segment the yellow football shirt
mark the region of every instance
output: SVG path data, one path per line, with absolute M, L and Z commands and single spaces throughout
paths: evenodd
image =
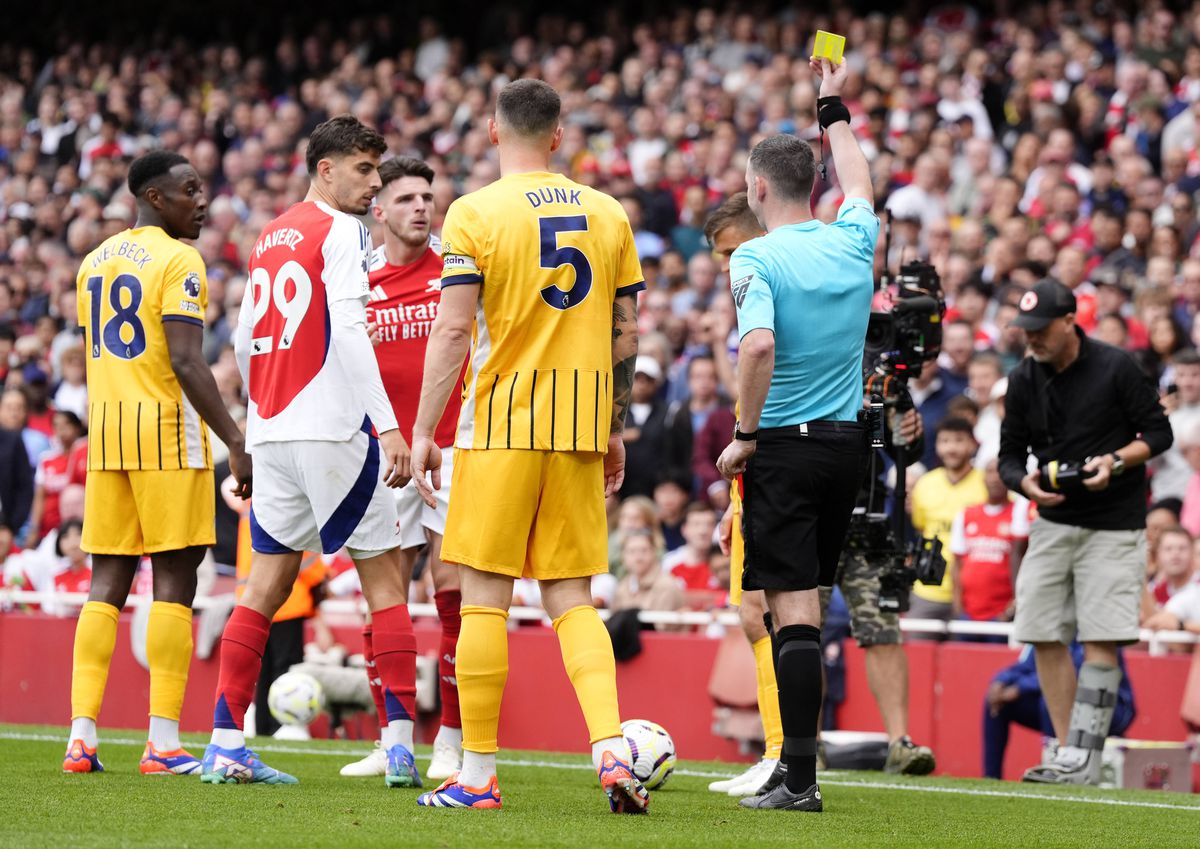
M 553 173 L 534 172 L 506 176 L 489 186 L 456 200 L 448 209 L 442 232 L 443 269 L 442 286 L 481 283 L 456 444 L 463 449 L 522 449 L 605 452 L 612 417 L 612 311 L 614 299 L 645 287 L 630 225 L 622 207 L 612 197 Z
M 78 322 L 85 332 L 89 399 L 89 471 L 137 470 L 210 469 L 212 464 L 207 427 L 185 396 L 173 372 L 162 322 L 175 320 L 202 325 L 207 304 L 205 265 L 196 249 L 170 237 L 158 226 L 129 229 L 110 237 L 84 259 L 77 278 Z
M 917 481 L 912 490 L 912 525 L 922 536 L 936 536 L 943 544 L 942 552 L 948 564 L 942 583 L 938 586 L 927 586 L 919 582 L 914 584 L 913 591 L 918 597 L 935 602 L 949 603 L 953 600 L 951 576 L 951 568 L 955 559 L 950 550 L 950 535 L 955 516 L 967 507 L 986 502 L 987 496 L 983 471 L 974 467 L 957 483 L 951 482 L 945 469 L 940 467 L 928 472 Z

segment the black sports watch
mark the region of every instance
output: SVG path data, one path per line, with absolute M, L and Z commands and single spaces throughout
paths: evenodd
M 1113 476 L 1119 476 L 1124 473 L 1126 466 L 1125 462 L 1117 452 L 1113 452 L 1109 455 L 1112 459 L 1112 465 L 1109 473 Z
M 740 423 L 735 424 L 734 436 L 734 440 L 752 442 L 756 441 L 758 437 L 758 431 L 746 432 L 741 430 Z

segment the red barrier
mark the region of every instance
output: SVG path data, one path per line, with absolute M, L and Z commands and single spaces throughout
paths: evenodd
M 1016 653 L 1006 647 L 982 644 L 914 642 L 906 646 L 910 669 L 910 732 L 916 740 L 935 747 L 941 773 L 977 777 L 981 771 L 980 729 L 983 696 L 994 672 L 1015 660 Z M 719 642 L 690 634 L 643 633 L 644 652 L 634 660 L 617 666 L 622 715 L 659 721 L 671 731 L 683 758 L 741 760 L 735 743 L 711 734 L 714 703 L 708 693 L 708 683 Z M 556 639 L 547 627 L 521 627 L 509 633 L 511 667 L 501 719 L 500 738 L 507 748 L 582 752 L 587 750 L 587 730 L 563 667 Z M 0 615 L 0 723 L 66 723 L 69 718 L 69 687 L 74 621 L 37 615 Z M 1188 656 L 1151 657 L 1138 651 L 1126 655 L 1139 713 L 1128 735 L 1137 739 L 1184 740 L 1188 732 L 1178 713 L 1190 661 Z M 121 619 L 107 694 L 100 718 L 102 727 L 139 728 L 145 723 L 148 700 L 148 673 L 135 662 L 129 648 L 128 616 Z M 847 645 L 847 700 L 838 712 L 838 727 L 882 731 L 879 714 L 866 682 L 863 651 Z M 211 701 L 217 674 L 217 659 L 194 660 L 181 724 L 186 731 L 204 731 L 211 727 Z M 1037 759 L 1039 740 L 1035 733 L 1017 729 L 1011 737 L 1005 777 L 1013 777 Z M 434 623 L 417 624 L 418 651 L 435 655 L 440 634 Z M 356 647 L 360 640 L 353 629 L 336 630 L 342 644 Z

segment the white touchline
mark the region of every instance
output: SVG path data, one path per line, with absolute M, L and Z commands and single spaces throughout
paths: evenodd
M 951 787 L 929 784 L 894 783 L 870 780 L 840 779 L 832 776 L 846 775 L 846 771 L 827 771 L 822 773 L 821 785 L 844 787 L 856 787 L 914 792 L 1046 801 L 1200 812 L 1200 805 L 1186 805 L 1096 797 L 1057 795 L 1047 793 Z M 365 749 L 306 748 L 269 743 L 252 747 L 257 751 L 291 754 L 318 755 L 345 757 L 362 755 Z M 509 766 L 593 771 L 593 766 L 585 762 L 558 762 L 524 759 L 502 759 L 497 759 L 497 764 Z M 62 741 L 62 735 L 9 732 L 0 732 L 0 740 L 29 741 Z M 741 773 L 684 769 L 679 769 L 674 773 L 683 776 L 706 778 L 729 778 Z M 145 741 L 133 738 L 106 738 L 100 742 L 114 745 L 143 746 Z

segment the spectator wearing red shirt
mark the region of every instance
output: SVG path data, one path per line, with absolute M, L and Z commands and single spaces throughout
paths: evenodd
M 1028 502 L 1023 498 L 1011 500 L 1007 489 L 998 472 L 997 461 L 992 459 L 985 467 L 984 481 L 987 494 L 987 502 L 966 508 L 955 518 L 951 531 L 951 551 L 956 556 L 952 565 L 953 609 L 959 618 L 971 621 L 1011 621 L 1014 611 L 1014 589 L 1016 576 L 1029 532 Z
M 35 475 L 35 486 L 29 533 L 26 539 L 26 547 L 33 547 L 52 530 L 58 527 L 62 520 L 59 503 L 63 490 L 72 483 L 82 483 L 86 472 L 86 448 L 83 425 L 75 413 L 64 410 L 54 412 L 53 422 L 56 447 L 39 461 Z
M 57 594 L 76 593 L 85 593 L 89 592 L 92 575 L 89 555 L 81 549 L 82 531 L 82 521 L 78 519 L 69 519 L 58 528 L 54 546 L 54 552 L 57 562 L 52 580 L 53 591 Z M 62 603 L 56 599 L 45 604 L 43 608 L 47 613 L 60 616 L 72 616 L 77 615 L 81 605 Z
M 723 587 L 718 584 L 711 569 L 711 558 L 713 551 L 713 537 L 716 524 L 716 517 L 712 510 L 701 503 L 693 502 L 687 507 L 682 529 L 685 544 L 666 556 L 663 561 L 663 571 L 671 575 L 680 585 L 684 591 L 688 606 L 697 609 L 708 609 L 723 591 Z

